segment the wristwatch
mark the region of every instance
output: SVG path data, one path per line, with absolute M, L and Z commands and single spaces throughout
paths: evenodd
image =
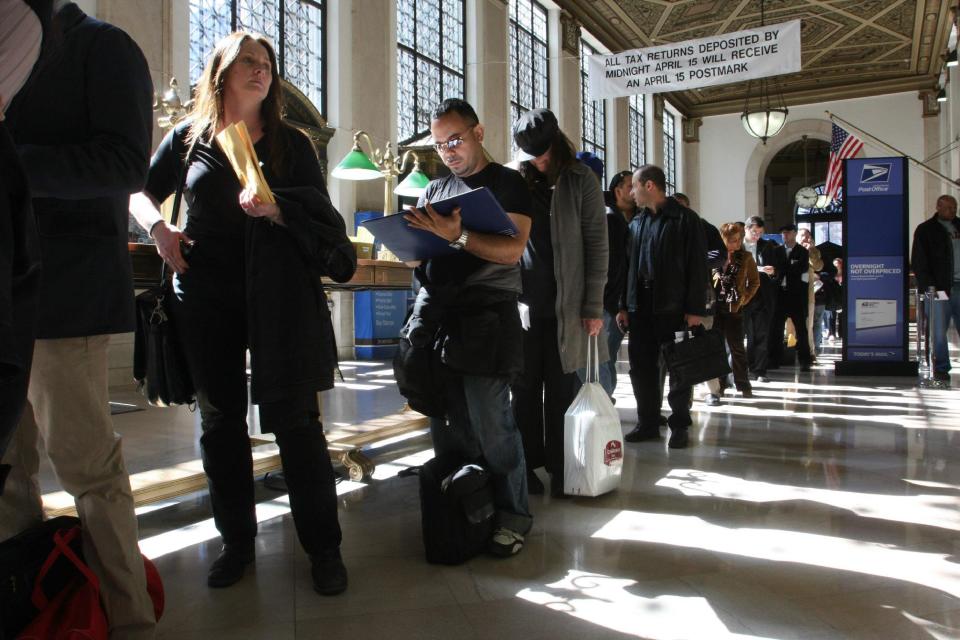
M 468 238 L 468 229 L 463 228 L 460 236 L 454 241 L 448 244 L 450 247 L 457 250 L 463 250 L 467 244 Z

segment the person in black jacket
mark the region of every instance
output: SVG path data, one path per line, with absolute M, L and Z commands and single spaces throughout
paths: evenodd
M 932 335 L 933 345 L 934 377 L 940 380 L 948 380 L 951 367 L 947 337 L 950 321 L 953 320 L 954 328 L 960 333 L 960 221 L 957 217 L 957 200 L 951 196 L 942 194 L 937 201 L 935 214 L 915 229 L 912 252 L 912 266 L 920 291 L 926 291 L 930 286 L 947 295 L 949 299 L 935 301 L 933 313 L 928 312 L 934 330 Z
M 675 332 L 701 324 L 705 314 L 707 273 L 705 240 L 699 215 L 665 194 L 665 177 L 662 169 L 653 165 L 643 165 L 633 175 L 633 192 L 636 204 L 643 209 L 631 222 L 627 248 L 628 270 L 626 293 L 617 320 L 622 330 L 629 330 L 630 375 L 638 408 L 638 426 L 624 437 L 629 442 L 659 439 L 660 389 L 660 346 L 674 340 Z M 691 386 L 677 386 L 673 381 L 667 398 L 673 412 L 668 420 L 671 433 L 670 448 L 685 448 L 689 440 Z
M 50 2 L 45 2 L 45 7 L 29 5 L 20 0 L 0 0 L 0 461 L 5 452 L 23 412 L 26 399 L 33 353 L 37 298 L 40 284 L 40 259 L 37 233 L 27 181 L 14 143 L 6 126 L 4 115 L 7 106 L 27 80 L 40 55 L 45 23 L 49 22 Z M 0 463 L 0 496 L 11 465 Z
M 129 195 L 141 189 L 147 171 L 152 129 L 152 83 L 144 56 L 132 39 L 120 29 L 86 16 L 75 4 L 57 0 L 49 38 L 55 42 L 5 114 L 32 195 L 43 266 L 28 402 L 5 458 L 12 466 L 0 503 L 0 539 L 17 533 L 42 520 L 42 502 L 37 481 L 40 436 L 62 487 L 73 497 L 82 523 L 84 559 L 100 580 L 100 593 L 113 638 L 153 638 L 157 621 L 148 595 L 131 490 L 119 438 L 114 431 L 109 409 L 107 352 L 110 334 L 134 329 L 133 283 L 126 239 Z
M 611 203 L 606 212 L 609 253 L 608 277 L 603 296 L 604 316 L 604 326 L 607 337 L 609 360 L 600 366 L 600 384 L 612 399 L 617 384 L 617 372 L 616 367 L 620 350 L 625 334 L 618 326 L 616 317 L 620 309 L 620 302 L 626 285 L 627 271 L 626 248 L 630 222 L 636 214 L 637 208 L 632 195 L 632 171 L 621 171 L 614 175 L 609 184 Z
M 766 382 L 769 365 L 769 340 L 777 303 L 779 278 L 782 272 L 776 250 L 777 244 L 763 238 L 764 228 L 764 220 L 756 215 L 745 220 L 745 238 L 742 247 L 751 253 L 759 271 L 761 287 L 759 292 L 746 307 L 744 311 L 744 326 L 747 339 L 747 357 L 750 370 L 758 382 Z
M 793 223 L 780 228 L 784 244 L 776 248 L 778 263 L 783 266 L 782 276 L 779 283 L 778 301 L 770 338 L 770 362 L 778 367 L 783 354 L 785 321 L 788 317 L 794 325 L 797 341 L 797 358 L 801 371 L 809 371 L 813 360 L 806 328 L 806 318 L 808 313 L 809 299 L 808 281 L 809 277 L 809 251 L 797 242 L 797 227 Z
M 341 558 L 335 479 L 320 419 L 317 392 L 332 388 L 337 355 L 332 325 L 320 278 L 327 275 L 340 282 L 351 279 L 357 263 L 342 220 L 330 202 L 318 160 L 307 137 L 281 120 L 281 94 L 275 53 L 266 39 L 239 31 L 220 39 L 198 84 L 193 110 L 187 120 L 166 136 L 153 156 L 144 192 L 131 199 L 131 212 L 156 241 L 159 254 L 176 271 L 173 319 L 197 393 L 203 431 L 200 441 L 215 523 L 223 539 L 223 550 L 208 570 L 209 587 L 226 587 L 240 580 L 254 557 L 254 539 L 257 534 L 251 449 L 247 424 L 246 350 L 251 350 L 251 401 L 259 405 L 260 428 L 276 436 L 298 538 L 309 556 L 314 590 L 323 595 L 336 595 L 347 588 L 347 573 Z M 214 136 L 232 123 L 244 121 L 277 204 L 261 202 L 252 186 L 244 190 Z M 183 173 L 190 216 L 183 231 L 160 218 L 158 205 L 177 190 Z M 180 248 L 190 244 L 189 256 Z

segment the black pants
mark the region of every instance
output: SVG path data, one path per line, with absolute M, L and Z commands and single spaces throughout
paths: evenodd
M 252 543 L 257 531 L 251 446 L 247 426 L 247 383 L 245 370 L 247 341 L 242 293 L 225 286 L 215 291 L 188 281 L 186 289 L 174 305 L 174 318 L 179 336 L 186 351 L 188 364 L 197 392 L 197 402 L 201 416 L 202 434 L 200 439 L 202 460 L 207 477 L 215 523 L 225 544 L 243 545 Z M 335 478 L 320 420 L 316 392 L 259 405 L 262 431 L 275 433 L 290 499 L 291 509 L 300 542 L 307 553 L 314 554 L 340 547 L 341 531 L 338 523 Z
M 769 337 L 773 319 L 774 309 L 772 303 L 765 300 L 760 300 L 751 303 L 742 313 L 744 329 L 747 341 L 746 356 L 749 370 L 758 376 L 766 376 L 769 363 Z
M 728 305 L 720 303 L 718 307 L 714 322 L 714 328 L 718 328 L 723 332 L 730 357 L 730 363 L 736 388 L 742 392 L 752 390 L 748 374 L 747 356 L 744 346 L 744 328 L 743 316 L 740 312 L 730 313 Z
M 561 365 L 558 343 L 556 318 L 532 318 L 530 327 L 523 335 L 524 372 L 512 387 L 512 406 L 516 422 L 521 433 L 527 469 L 532 470 L 543 465 L 550 474 L 563 474 L 564 452 L 564 414 L 572 403 L 579 385 L 579 379 L 575 373 L 564 373 Z
M 18 426 L 25 407 L 29 383 L 32 360 L 34 339 L 30 330 L 30 335 L 24 337 L 16 346 L 20 351 L 22 366 L 14 371 L 14 367 L 9 367 L 11 373 L 7 376 L 5 371 L 0 369 L 0 460 L 1 460 Z M 3 495 L 4 482 L 10 470 L 10 466 L 0 464 L 0 496 Z
M 661 404 L 661 367 L 660 348 L 662 344 L 671 342 L 674 338 L 674 332 L 684 329 L 683 314 L 657 314 L 630 312 L 629 317 L 629 337 L 628 350 L 630 365 L 630 375 L 638 411 L 638 425 L 642 430 L 658 430 Z M 677 386 L 671 378 L 667 399 L 672 411 L 667 423 L 673 430 L 687 428 L 692 422 L 690 412 L 691 386 Z M 640 308 L 650 308 L 651 304 L 642 304 Z
M 785 324 L 787 318 L 791 319 L 795 328 L 797 343 L 796 351 L 798 360 L 801 365 L 809 365 L 813 360 L 806 328 L 807 306 L 806 291 L 803 298 L 799 300 L 791 300 L 786 293 L 781 292 L 773 322 L 769 342 L 771 366 L 779 366 L 783 357 Z

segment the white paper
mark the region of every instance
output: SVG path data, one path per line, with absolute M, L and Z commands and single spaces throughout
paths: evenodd
M 530 315 L 530 311 L 529 306 L 522 302 L 518 302 L 518 309 L 521 321 L 522 329 L 525 330 L 529 330 L 531 325 Z
M 895 325 L 897 320 L 897 301 L 880 299 L 856 299 L 855 326 L 856 330 L 890 326 Z

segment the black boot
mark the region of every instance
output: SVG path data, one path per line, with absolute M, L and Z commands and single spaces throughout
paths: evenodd
M 345 591 L 348 584 L 347 571 L 342 559 L 339 548 L 310 556 L 311 566 L 311 573 L 314 589 L 317 593 L 327 596 L 337 595 Z
M 682 449 L 688 447 L 689 441 L 688 429 L 686 426 L 681 428 L 671 428 L 671 433 L 668 445 L 670 449 Z
M 212 588 L 223 588 L 233 585 L 243 577 L 246 565 L 251 564 L 255 558 L 254 545 L 252 541 L 247 544 L 224 544 L 218 557 L 211 565 L 208 574 L 208 586 Z

